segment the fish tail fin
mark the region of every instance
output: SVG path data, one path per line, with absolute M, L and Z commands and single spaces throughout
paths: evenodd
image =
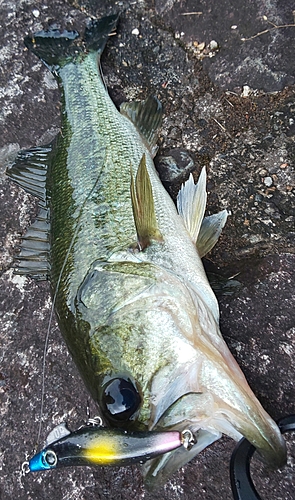
M 85 30 L 84 37 L 79 43 L 75 43 L 75 40 L 80 37 L 78 31 L 61 31 L 54 26 L 47 30 L 43 30 L 25 38 L 24 42 L 27 48 L 41 59 L 46 66 L 55 74 L 58 74 L 60 68 L 64 67 L 67 63 L 78 61 L 90 51 L 96 51 L 99 57 L 102 54 L 110 33 L 114 30 L 117 24 L 119 16 L 117 13 L 97 20 L 92 20 Z
M 92 20 L 85 30 L 84 37 L 84 41 L 88 50 L 97 51 L 100 55 L 103 51 L 109 36 L 115 29 L 117 25 L 119 17 L 118 13 L 95 20 Z

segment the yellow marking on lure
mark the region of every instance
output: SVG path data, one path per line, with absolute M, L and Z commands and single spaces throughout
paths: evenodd
M 83 456 L 88 460 L 94 464 L 101 465 L 108 465 L 119 459 L 117 458 L 122 452 L 121 448 L 118 444 L 118 439 L 108 436 L 107 438 L 103 438 L 99 437 L 90 441 L 92 442 L 84 448 Z

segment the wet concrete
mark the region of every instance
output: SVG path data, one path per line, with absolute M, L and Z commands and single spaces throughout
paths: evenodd
M 36 213 L 36 201 L 10 182 L 3 173 L 8 160 L 17 149 L 45 143 L 57 132 L 59 125 L 59 96 L 54 80 L 36 58 L 25 50 L 22 40 L 24 35 L 57 22 L 63 27 L 81 30 L 88 14 L 101 15 L 114 9 L 123 11 L 117 36 L 110 39 L 103 61 L 104 71 L 111 95 L 116 103 L 156 93 L 164 104 L 165 116 L 160 139 L 159 157 L 168 156 L 178 162 L 158 160 L 159 171 L 168 190 L 174 198 L 181 182 L 192 170 L 196 178 L 202 164 L 207 166 L 209 180 L 208 214 L 227 207 L 231 215 L 220 242 L 207 259 L 207 265 L 227 277 L 239 273 L 240 288 L 233 296 L 220 296 L 221 329 L 228 344 L 244 371 L 251 386 L 268 412 L 275 418 L 294 412 L 294 353 L 295 349 L 294 276 L 295 199 L 294 192 L 294 139 L 295 131 L 294 60 L 290 56 L 295 27 L 278 28 L 244 42 L 240 38 L 250 38 L 271 26 L 262 16 L 277 25 L 293 24 L 292 1 L 212 2 L 143 1 L 137 2 L 83 2 L 83 9 L 77 1 L 7 2 L 2 5 L 1 17 L 0 84 L 0 149 L 1 176 L 0 191 L 1 324 L 0 405 L 1 416 L 0 477 L 0 498 L 37 499 L 157 499 L 172 500 L 197 498 L 226 500 L 231 498 L 228 468 L 234 442 L 225 438 L 216 443 L 175 475 L 159 492 L 152 494 L 144 491 L 139 468 L 109 469 L 77 469 L 20 477 L 20 467 L 27 454 L 32 454 L 37 438 L 42 381 L 42 358 L 50 311 L 50 285 L 12 275 L 12 268 L 20 237 Z M 85 420 L 87 403 L 95 410 L 70 358 L 54 321 L 50 330 L 45 376 L 44 422 L 41 434 L 43 439 L 54 425 L 65 419 L 74 429 Z M 294 495 L 294 445 L 291 435 L 287 436 L 289 451 L 288 466 L 275 474 L 255 462 L 254 479 L 261 496 L 270 500 L 291 499 Z M 219 48 L 212 51 L 208 45 L 215 39 Z M 181 15 L 190 12 L 203 12 L 199 14 Z M 139 34 L 131 34 L 136 27 Z

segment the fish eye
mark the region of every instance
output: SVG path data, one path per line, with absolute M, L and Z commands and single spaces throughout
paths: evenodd
M 54 451 L 50 450 L 47 450 L 44 454 L 42 458 L 42 460 L 45 466 L 50 467 L 55 467 L 57 463 L 57 457 Z
M 138 390 L 134 383 L 128 378 L 114 378 L 107 382 L 103 388 L 102 399 L 102 405 L 104 412 L 111 420 L 115 420 L 121 423 L 124 421 L 132 420 L 139 409 L 141 402 L 141 398 Z

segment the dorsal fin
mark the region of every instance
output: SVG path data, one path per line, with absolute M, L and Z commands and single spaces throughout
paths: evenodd
M 28 228 L 22 239 L 19 255 L 16 256 L 17 264 L 15 268 L 15 273 L 22 275 L 27 275 L 38 280 L 46 280 L 50 273 L 49 255 L 50 251 L 49 234 L 50 231 L 49 210 L 44 207 L 40 209 L 36 219 Z
M 120 112 L 131 120 L 143 138 L 152 155 L 155 156 L 157 149 L 156 143 L 158 135 L 158 131 L 161 125 L 162 119 L 162 106 L 159 100 L 154 96 L 150 96 L 144 101 L 136 101 L 122 104 L 120 108 Z
M 215 214 L 211 215 L 204 218 L 200 229 L 196 244 L 199 254 L 201 258 L 205 256 L 216 244 L 224 226 L 226 222 L 228 214 L 227 210 L 223 210 Z
M 47 170 L 53 146 L 52 144 L 42 147 L 35 147 L 25 150 L 21 150 L 18 154 L 12 166 L 8 168 L 6 172 L 9 177 L 29 193 L 43 201 L 45 201 L 46 195 L 46 182 Z
M 50 247 L 49 240 L 50 223 L 49 220 L 49 210 L 46 205 L 46 178 L 48 166 L 52 152 L 53 144 L 43 147 L 37 147 L 20 151 L 11 167 L 7 169 L 7 175 L 16 183 L 28 192 L 39 199 L 39 212 L 35 220 L 27 230 L 22 240 L 20 253 L 16 258 L 18 263 L 15 269 L 17 274 L 28 275 L 37 279 L 47 279 L 50 271 L 49 256 Z
M 152 240 L 162 241 L 162 236 L 159 230 L 156 218 L 152 189 L 149 174 L 146 165 L 146 158 L 143 154 L 135 179 L 135 181 L 131 170 L 131 196 L 134 219 L 138 238 L 138 242 L 141 250 L 144 250 L 150 244 Z
M 204 216 L 207 198 L 206 187 L 206 171 L 204 166 L 201 172 L 197 184 L 194 184 L 194 180 L 192 174 L 190 174 L 189 178 L 181 188 L 177 197 L 177 205 L 179 214 L 182 216 L 186 227 L 194 243 L 196 243 Z

